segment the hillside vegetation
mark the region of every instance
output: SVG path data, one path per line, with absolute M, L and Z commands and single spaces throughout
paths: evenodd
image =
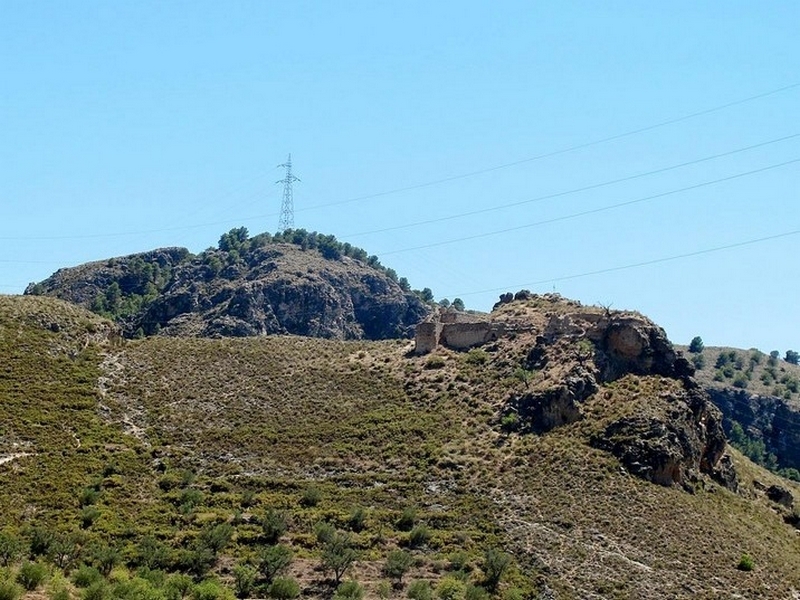
M 738 484 L 722 486 L 702 466 L 701 456 L 673 456 L 679 483 L 662 485 L 630 456 L 632 445 L 651 451 L 646 432 L 702 414 L 714 418 L 678 374 L 640 372 L 640 366 L 609 360 L 611 349 L 587 335 L 554 330 L 574 313 L 595 322 L 644 324 L 634 315 L 608 315 L 549 298 L 513 302 L 498 308 L 497 318 L 522 318 L 533 325 L 481 348 L 458 352 L 441 348 L 427 356 L 415 356 L 410 340 L 340 341 L 290 336 L 216 339 L 162 337 L 123 342 L 111 323 L 73 305 L 44 297 L 0 297 L 0 507 L 0 594 L 31 586 L 27 598 L 222 598 L 234 595 L 256 598 L 337 597 L 470 599 L 497 598 L 787 598 L 800 589 L 800 556 L 792 501 L 766 492 L 772 486 L 797 495 L 797 488 L 730 450 Z M 596 388 L 580 399 L 579 416 L 536 433 L 534 400 L 550 397 L 553 387 L 596 371 Z M 43 569 L 40 582 L 30 580 L 37 564 Z

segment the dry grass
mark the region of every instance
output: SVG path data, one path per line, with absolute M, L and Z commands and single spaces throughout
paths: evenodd
M 446 574 L 449 554 L 466 550 L 474 582 L 480 582 L 481 553 L 489 546 L 501 546 L 514 554 L 515 564 L 500 590 L 517 585 L 528 592 L 549 587 L 563 598 L 787 598 L 800 587 L 800 555 L 796 530 L 782 520 L 786 510 L 768 501 L 760 489 L 780 480 L 734 453 L 743 492 L 735 495 L 706 480 L 692 493 L 646 483 L 627 474 L 613 456 L 589 446 L 589 440 L 607 421 L 632 413 L 666 414 L 658 400 L 678 384 L 659 377 L 626 378 L 601 389 L 585 406 L 589 419 L 538 436 L 502 433 L 498 420 L 505 401 L 528 385 L 513 375 L 534 340 L 531 332 L 502 341 L 480 356 L 441 350 L 432 368 L 427 357 L 410 356 L 408 342 L 337 342 L 292 337 L 216 340 L 154 338 L 115 347 L 85 341 L 104 324 L 80 310 L 42 298 L 0 298 L 2 436 L 33 454 L 0 466 L 0 526 L 41 523 L 64 529 L 76 527 L 78 490 L 100 479 L 100 518 L 86 535 L 122 545 L 126 556 L 132 556 L 142 535 L 153 534 L 174 550 L 189 547 L 204 525 L 226 521 L 235 525 L 234 541 L 217 563 L 217 574 L 230 582 L 232 564 L 254 558 L 261 543 L 258 519 L 269 507 L 286 511 L 290 527 L 283 539 L 296 552 L 292 570 L 310 596 L 327 595 L 313 528 L 322 519 L 344 530 L 354 506 L 366 509 L 365 530 L 353 534 L 360 556 L 351 574 L 365 584 L 370 599 L 376 597 L 387 552 L 407 544 L 408 534 L 395 526 L 403 509 L 412 505 L 432 533 L 428 546 L 413 550 L 415 564 L 406 579 L 437 580 Z M 748 574 L 735 568 L 744 553 L 753 557 L 757 568 Z M 300 504 L 309 485 L 318 489 L 320 500 L 314 506 Z M 49 322 L 63 322 L 55 332 Z

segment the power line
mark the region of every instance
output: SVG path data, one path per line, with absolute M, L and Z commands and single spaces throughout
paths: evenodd
M 332 202 L 309 206 L 301 210 L 305 211 L 351 203 L 419 189 L 488 173 L 560 155 L 642 133 L 702 116 L 800 87 L 800 81 L 779 88 L 678 117 L 658 122 L 654 124 L 591 141 L 571 146 L 487 168 L 389 190 Z
M 495 171 L 593 146 L 642 133 L 730 108 L 736 106 L 785 92 L 800 87 L 800 81 L 764 92 L 671 119 L 661 121 L 654 124 L 591 141 L 502 164 L 488 168 L 403 187 L 342 200 L 314 205 L 299 209 L 295 212 L 308 211 L 366 200 L 427 187 Z M 0 240 L 9 241 L 26 241 L 109 238 L 195 229 L 278 216 L 280 213 L 267 213 L 244 218 L 220 220 L 201 224 L 125 232 L 52 236 L 0 236 Z M 231 197 L 234 193 L 230 193 L 222 197 Z
M 668 196 L 733 180 L 771 170 L 800 162 L 800 157 L 788 161 L 733 175 L 644 197 L 571 214 L 513 227 L 436 242 L 416 246 L 377 253 L 380 257 L 417 250 L 426 249 L 467 241 L 489 237 L 505 233 L 531 228 L 536 226 L 558 222 L 607 211 Z
M 697 159 L 676 164 L 616 179 L 524 200 L 436 218 L 374 230 L 345 235 L 343 238 L 353 238 L 373 234 L 405 229 L 472 216 L 556 198 L 596 189 L 641 178 L 652 175 L 658 174 L 728 156 L 773 144 L 800 137 L 800 133 L 795 133 L 790 135 Z
M 671 256 L 654 259 L 625 265 L 606 268 L 575 274 L 545 279 L 519 284 L 451 295 L 455 297 L 460 297 L 502 291 L 506 291 L 510 289 L 521 289 L 526 286 L 532 286 L 558 282 L 646 266 L 668 262 L 718 252 L 793 236 L 800 234 L 800 229 L 729 244 Z

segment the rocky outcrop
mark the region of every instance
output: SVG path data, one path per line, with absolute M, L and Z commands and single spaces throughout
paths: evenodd
M 800 413 L 784 399 L 773 396 L 754 394 L 747 391 L 731 387 L 721 388 L 714 386 L 707 386 L 707 391 L 712 401 L 721 411 L 725 418 L 726 430 L 734 423 L 738 423 L 747 435 L 753 439 L 762 441 L 766 452 L 775 456 L 780 466 L 800 469 Z
M 665 394 L 654 400 L 648 410 L 613 421 L 604 428 L 601 434 L 592 438 L 593 445 L 609 451 L 617 457 L 630 473 L 654 483 L 667 486 L 678 484 L 690 489 L 701 473 L 705 473 L 726 487 L 735 490 L 737 486 L 735 472 L 729 458 L 723 461 L 727 441 L 722 428 L 720 413 L 708 400 L 702 391 L 695 387 L 670 394 Z
M 384 339 L 410 336 L 414 326 L 428 314 L 430 308 L 413 293 L 402 288 L 390 271 L 339 253 L 327 253 L 290 243 L 242 243 L 237 251 L 209 250 L 196 257 L 184 249 L 164 249 L 60 270 L 46 280 L 29 288 L 26 293 L 55 296 L 119 318 L 128 336 L 135 333 L 211 337 L 289 334 L 336 339 Z
M 689 490 L 703 473 L 730 489 L 737 489 L 736 475 L 729 457 L 725 456 L 726 443 L 721 414 L 693 378 L 694 368 L 673 347 L 662 328 L 637 313 L 613 311 L 565 302 L 546 305 L 546 318 L 541 324 L 541 331 L 527 352 L 522 366 L 525 373 L 534 373 L 536 382 L 523 393 L 511 394 L 505 411 L 515 413 L 519 420 L 518 430 L 541 433 L 585 419 L 591 404 L 595 420 L 599 418 L 602 424 L 591 437 L 592 445 L 614 454 L 630 473 L 660 485 L 680 485 Z M 643 376 L 652 382 L 647 392 L 619 385 L 613 393 L 609 385 L 625 377 Z M 504 295 L 498 305 L 502 306 L 521 299 Z M 536 297 L 528 296 L 520 300 L 536 304 Z M 627 408 L 613 408 L 614 401 Z M 616 400 L 597 400 L 598 396 Z M 517 308 L 515 314 L 522 314 L 524 310 Z M 611 414 L 607 419 L 599 414 Z

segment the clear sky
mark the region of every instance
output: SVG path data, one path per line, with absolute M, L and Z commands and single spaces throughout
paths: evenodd
M 0 17 L 0 293 L 17 293 L 61 267 L 164 246 L 185 246 L 195 253 L 215 244 L 224 231 L 245 225 L 252 234 L 277 230 L 283 172 L 276 168 L 291 151 L 299 182 L 294 189 L 296 226 L 331 234 L 368 250 L 418 288 L 431 287 L 437 298 L 460 296 L 470 308 L 488 310 L 503 290 L 555 291 L 585 303 L 639 310 L 660 323 L 677 344 L 701 334 L 706 344 L 784 350 L 800 347 L 799 270 L 800 202 L 800 110 L 800 2 L 758 2 L 368 1 L 324 2 L 80 1 L 5 0 Z M 765 238 L 771 239 L 712 252 L 704 251 Z

